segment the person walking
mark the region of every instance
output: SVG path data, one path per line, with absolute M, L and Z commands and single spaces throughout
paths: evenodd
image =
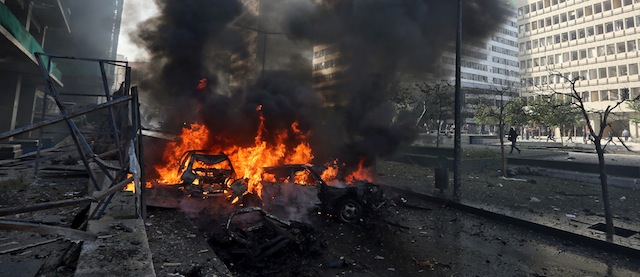
M 511 147 L 510 154 L 512 154 L 514 149 L 515 149 L 519 152 L 517 153 L 521 153 L 521 151 L 516 145 L 518 134 L 512 126 L 508 134 L 508 140 L 511 141 Z
M 622 136 L 624 137 L 626 143 L 627 140 L 628 141 L 629 136 L 630 138 L 630 133 L 628 129 L 624 129 L 622 132 Z

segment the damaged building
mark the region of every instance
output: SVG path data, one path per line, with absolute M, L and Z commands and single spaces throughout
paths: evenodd
M 101 1 L 25 0 L 2 0 L 0 4 L 0 29 L 1 33 L 0 50 L 0 89 L 2 100 L 0 130 L 5 131 L 28 125 L 43 120 L 59 113 L 52 97 L 46 93 L 46 86 L 35 53 L 41 53 L 86 58 L 95 58 L 115 60 L 122 13 L 123 0 Z M 71 109 L 80 107 L 84 105 L 100 103 L 104 98 L 96 96 L 95 93 L 103 90 L 102 84 L 93 80 L 100 80 L 100 68 L 68 60 L 55 60 L 49 63 L 49 59 L 44 55 L 43 60 L 47 66 L 49 75 L 60 88 L 60 92 L 65 104 Z M 2 152 L 5 158 L 13 158 L 24 152 L 33 151 L 34 146 L 49 147 L 65 136 L 62 125 L 58 124 L 47 128 L 39 142 L 37 134 L 31 132 L 12 138 Z M 114 67 L 108 65 L 105 74 L 112 84 L 114 77 Z M 86 121 L 77 123 L 86 124 Z

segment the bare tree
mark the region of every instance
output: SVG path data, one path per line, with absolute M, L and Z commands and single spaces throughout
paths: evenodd
M 611 101 L 612 103 L 602 110 L 592 109 L 585 106 L 585 95 L 577 91 L 576 84 L 579 81 L 580 77 L 571 78 L 567 75 L 551 71 L 552 75 L 563 79 L 565 83 L 569 85 L 569 92 L 561 92 L 550 86 L 546 86 L 552 95 L 559 97 L 570 97 L 572 104 L 578 107 L 585 122 L 598 157 L 600 181 L 603 201 L 606 226 L 606 237 L 607 241 L 612 241 L 614 233 L 614 226 L 608 190 L 608 183 L 605 160 L 604 158 L 605 150 L 611 141 L 608 139 L 603 146 L 602 141 L 604 135 L 605 127 L 611 125 L 608 121 L 609 117 L 614 114 L 614 110 L 618 109 L 623 103 L 628 102 L 637 103 L 640 95 L 630 100 L 628 90 L 624 90 L 622 94 L 617 100 Z M 600 127 L 597 131 L 592 124 L 595 120 Z M 593 120 L 588 114 L 593 114 L 597 117 Z
M 425 117 L 435 120 L 436 130 L 437 128 L 436 141 L 436 146 L 439 147 L 442 122 L 452 116 L 454 100 L 453 87 L 448 81 L 441 81 L 439 82 L 423 82 L 414 84 L 420 93 L 419 102 L 422 110 L 416 121 L 416 127 L 424 120 Z
M 475 106 L 475 112 L 474 117 L 477 123 L 484 124 L 498 124 L 498 134 L 501 150 L 501 172 L 504 177 L 507 177 L 506 163 L 506 156 L 504 142 L 506 124 L 515 125 L 522 125 L 529 121 L 524 109 L 525 103 L 524 99 L 516 97 L 516 92 L 514 87 L 506 87 L 494 88 L 496 99 L 492 98 L 480 98 L 478 103 Z

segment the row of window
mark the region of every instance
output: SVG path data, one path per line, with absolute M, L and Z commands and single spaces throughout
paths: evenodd
M 488 81 L 488 77 L 484 75 L 475 74 L 471 73 L 461 72 L 461 79 L 467 80 L 471 80 L 483 82 L 487 82 Z M 453 70 L 444 68 L 446 69 L 441 69 L 442 76 L 455 76 L 455 72 Z
M 338 80 L 342 78 L 343 78 L 344 75 L 342 71 L 338 71 L 330 74 L 322 75 L 318 75 L 313 77 L 313 83 L 317 84 L 318 83 L 323 83 L 325 82 Z
M 522 78 L 521 81 L 523 86 L 535 85 L 536 86 L 550 84 L 556 84 L 565 83 L 567 79 L 573 80 L 579 77 L 582 80 L 590 80 L 610 78 L 630 76 L 639 74 L 639 68 L 637 63 L 631 63 L 633 64 L 595 68 L 587 70 L 576 71 L 569 73 L 565 73 L 561 76 L 553 74 L 548 76 L 542 76 L 530 78 Z
M 640 95 L 640 88 L 634 87 L 635 88 L 623 89 L 614 89 L 595 91 L 589 91 L 581 92 L 581 96 L 584 102 L 610 101 L 614 101 L 632 99 Z
M 494 56 L 493 58 L 492 56 L 492 61 L 496 63 L 513 67 L 519 67 L 520 62 L 512 60 Z
M 335 58 L 337 59 L 333 59 L 323 62 L 314 64 L 313 66 L 313 70 L 316 71 L 334 67 L 343 65 L 344 63 L 343 59 L 341 58 Z
M 467 68 L 469 68 L 484 71 L 488 71 L 488 67 L 487 65 L 465 60 L 461 60 L 461 66 Z M 449 65 L 455 65 L 455 58 L 451 57 L 443 56 L 441 59 L 442 64 Z
M 514 40 L 510 40 L 502 37 L 496 36 L 492 36 L 491 38 L 492 40 L 497 42 L 500 43 L 514 47 L 518 47 L 518 43 Z
M 574 16 L 590 15 L 613 9 L 619 8 L 625 6 L 632 5 L 634 1 L 636 3 L 640 3 L 640 0 L 607 0 L 602 2 L 587 6 L 583 8 L 578 9 L 574 11 L 569 11 L 569 16 L 573 15 Z M 540 1 L 525 6 L 519 7 L 517 12 L 519 16 L 540 10 L 545 9 L 543 8 L 554 6 L 567 1 L 564 0 L 546 0 Z
M 338 45 L 334 45 L 329 47 L 328 47 L 314 52 L 314 56 L 315 58 L 319 58 L 330 54 L 335 53 L 340 51 L 340 49 Z
M 635 88 L 612 89 L 608 90 L 590 91 L 585 91 L 580 93 L 583 102 L 613 101 L 630 99 L 633 99 L 639 95 L 640 95 L 640 87 L 633 87 Z M 573 98 L 567 95 L 560 95 L 558 94 L 553 96 L 554 99 L 558 99 L 575 102 Z M 535 96 L 530 96 L 526 98 L 528 102 L 534 101 Z
M 624 42 L 613 43 L 605 45 L 583 49 L 566 52 L 537 58 L 529 59 L 520 63 L 520 69 L 527 69 L 539 66 L 553 65 L 553 64 L 580 60 L 619 54 L 627 52 L 634 52 L 638 51 L 638 46 L 640 43 L 640 39 L 636 40 L 631 40 Z
M 636 26 L 640 26 L 640 15 L 636 15 L 634 23 L 634 17 L 629 17 L 605 23 L 578 29 L 551 36 L 544 37 L 539 39 L 535 39 L 529 42 L 524 43 L 520 43 L 520 51 L 528 50 L 569 41 L 593 36 L 636 27 Z
M 497 46 L 491 46 L 491 50 L 494 52 L 503 54 L 515 57 L 519 57 L 519 53 L 516 51 L 504 48 Z

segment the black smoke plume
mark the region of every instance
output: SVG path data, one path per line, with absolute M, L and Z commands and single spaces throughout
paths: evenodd
M 319 163 L 338 157 L 344 162 L 352 165 L 362 158 L 372 161 L 378 156 L 392 154 L 400 144 L 411 142 L 415 135 L 413 127 L 396 114 L 395 107 L 389 100 L 401 76 L 437 74 L 440 56 L 445 49 L 454 47 L 455 30 L 456 1 L 430 0 L 336 0 L 330 1 L 286 0 L 297 5 L 283 5 L 282 10 L 288 9 L 283 29 L 289 39 L 314 43 L 340 44 L 343 59 L 348 67 L 338 93 L 337 106 L 331 109 L 323 108 L 321 99 L 311 90 L 310 77 L 293 67 L 264 73 L 253 83 L 228 93 L 220 76 L 229 76 L 229 52 L 245 56 L 249 53 L 235 21 L 243 11 L 239 0 L 155 0 L 161 14 L 141 24 L 134 40 L 150 52 L 149 65 L 141 89 L 166 108 L 162 111 L 169 115 L 164 129 L 177 134 L 181 123 L 199 121 L 205 123 L 213 133 L 247 143 L 251 142 L 258 124 L 255 107 L 262 105 L 267 127 L 276 129 L 288 126 L 294 121 L 298 121 L 304 131 L 312 131 L 312 146 Z M 463 41 L 468 42 L 482 41 L 504 21 L 509 11 L 503 1 L 497 0 L 464 1 Z M 195 88 L 202 77 L 207 77 L 208 84 L 204 91 Z M 284 0 L 263 0 L 282 4 Z M 307 58 L 308 68 L 313 66 Z M 294 63 L 299 67 L 301 59 Z

